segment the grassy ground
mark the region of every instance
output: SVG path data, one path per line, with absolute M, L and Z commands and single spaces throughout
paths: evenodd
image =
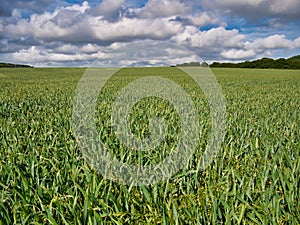
M 35 69 L 0 69 L 0 224 L 224 224 L 300 224 L 299 178 L 300 162 L 299 158 L 300 142 L 300 71 L 280 70 L 212 69 L 221 85 L 227 102 L 227 132 L 224 142 L 214 163 L 206 171 L 196 171 L 195 168 L 207 141 L 202 138 L 188 167 L 174 175 L 170 180 L 146 187 L 128 187 L 105 179 L 85 162 L 78 147 L 71 128 L 72 104 L 74 93 L 84 69 Z M 205 100 L 201 93 L 188 86 L 184 79 L 178 78 L 180 83 L 185 86 L 198 108 L 202 123 L 203 137 L 209 136 L 209 120 Z M 113 97 L 113 91 L 133 79 L 133 76 L 123 76 L 119 73 L 123 80 L 112 80 L 109 98 Z M 104 100 L 100 98 L 98 110 L 102 109 Z M 100 118 L 97 125 L 100 131 L 102 122 Z M 131 71 L 130 74 L 138 74 L 142 71 Z M 173 77 L 175 72 L 164 74 Z M 114 143 L 114 139 L 107 139 Z

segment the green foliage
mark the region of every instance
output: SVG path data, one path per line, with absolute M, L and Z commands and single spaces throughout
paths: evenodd
M 189 63 L 178 64 L 175 66 L 180 67 L 200 67 L 200 63 L 198 62 L 191 62 Z
M 221 63 L 215 62 L 210 65 L 210 67 L 215 68 L 249 68 L 270 69 L 300 69 L 300 56 L 296 56 L 288 59 L 281 58 L 276 60 L 268 58 L 263 58 L 258 60 L 252 61 L 247 61 L 239 63 Z
M 290 60 L 300 60 L 300 55 L 296 55 L 298 56 L 294 56 L 290 58 L 288 59 Z
M 9 63 L 1 63 L 0 61 L 0 68 L 32 68 L 32 66 L 26 65 L 15 64 Z
M 175 66 L 180 67 L 207 67 L 209 66 L 208 63 L 204 62 L 203 61 L 200 65 L 200 62 L 191 62 L 189 63 L 178 64 Z
M 214 163 L 204 171 L 197 170 L 202 153 L 206 146 L 210 128 L 208 107 L 202 92 L 175 68 L 161 69 L 150 69 L 122 70 L 106 85 L 107 95 L 100 95 L 96 113 L 99 117 L 97 122 L 102 138 L 106 138 L 107 144 L 116 144 L 110 135 L 100 126 L 105 122 L 106 98 L 108 102 L 115 96 L 115 92 L 134 79 L 146 75 L 161 74 L 181 84 L 191 96 L 199 112 L 202 135 L 198 146 L 188 166 L 168 180 L 148 187 L 127 187 L 105 179 L 85 162 L 78 147 L 71 127 L 72 103 L 75 90 L 84 69 L 0 69 L 0 220 L 0 224 L 300 224 L 299 206 L 300 134 L 299 120 L 300 116 L 300 72 L 295 70 L 212 69 L 223 89 L 227 102 L 228 117 L 227 132 L 224 142 Z M 133 125 L 135 121 L 144 121 L 140 127 L 136 126 L 135 132 L 141 135 L 147 115 L 136 106 L 132 113 Z M 164 112 L 166 116 L 173 109 L 164 102 L 153 101 L 150 106 L 150 114 L 162 104 L 166 104 L 163 108 L 168 109 Z M 133 157 L 131 163 L 135 163 L 135 155 L 126 155 L 126 152 L 115 151 L 116 157 Z M 160 160 L 161 152 L 154 152 L 152 159 L 149 154 L 144 160 Z

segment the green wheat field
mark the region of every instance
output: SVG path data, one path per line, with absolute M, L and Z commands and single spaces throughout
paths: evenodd
M 85 70 L 84 68 L 47 68 L 9 69 L 1 68 L 0 74 L 0 224 L 191 224 L 300 224 L 299 172 L 300 168 L 300 70 L 213 69 L 212 70 L 221 86 L 226 100 L 227 114 L 227 125 L 225 138 L 216 158 L 206 170 L 198 170 L 197 166 L 208 141 L 211 127 L 209 107 L 204 94 L 185 74 L 176 68 L 150 68 L 122 69 L 112 77 L 99 95 L 98 102 L 95 112 L 100 139 L 106 144 L 111 154 L 124 162 L 132 164 L 155 164 L 165 158 L 176 145 L 177 138 L 180 134 L 180 122 L 172 105 L 161 99 L 154 98 L 139 102 L 132 110 L 130 119 L 132 132 L 141 138 L 149 135 L 149 118 L 155 114 L 165 118 L 169 133 L 163 141 L 164 148 L 153 149 L 148 152 L 140 152 L 132 151 L 119 143 L 110 126 L 110 107 L 118 91 L 135 79 L 150 75 L 161 75 L 172 80 L 182 86 L 190 96 L 199 112 L 201 136 L 194 154 L 187 165 L 170 179 L 154 185 L 136 187 L 123 185 L 106 179 L 84 160 L 72 129 L 72 114 L 73 100 L 78 83 Z

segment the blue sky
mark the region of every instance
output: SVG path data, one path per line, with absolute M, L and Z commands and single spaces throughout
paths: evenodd
M 104 0 L 100 1 L 64 0 L 0 0 L 0 61 L 30 64 L 36 66 L 86 66 L 94 60 L 107 58 L 110 51 L 133 42 L 151 40 L 159 42 L 170 42 L 191 50 L 207 62 L 220 61 L 238 61 L 251 60 L 263 57 L 289 57 L 300 53 L 300 0 L 157 0 Z M 176 51 L 174 51 L 172 57 L 176 56 Z

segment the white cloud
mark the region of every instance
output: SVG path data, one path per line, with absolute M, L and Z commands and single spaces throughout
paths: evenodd
M 256 6 L 256 7 L 260 5 L 264 0 L 221 0 L 223 1 L 219 0 L 214 1 L 221 5 L 226 6 L 235 6 L 240 5 L 247 6 L 245 5 L 252 6 Z
M 102 52 L 98 51 L 99 52 L 91 54 L 79 53 L 75 54 L 57 53 L 47 49 L 40 48 L 40 47 L 33 46 L 28 49 L 23 49 L 19 51 L 12 54 L 12 59 L 18 62 L 23 63 L 27 63 L 34 64 L 44 62 L 56 62 L 77 61 L 83 61 L 92 60 L 96 58 L 106 57 L 105 56 L 106 54 Z
M 300 35 L 298 38 L 294 40 L 295 48 L 300 48 Z
M 232 49 L 221 52 L 221 56 L 222 56 L 227 59 L 239 60 L 243 59 L 252 58 L 256 56 L 256 52 L 253 50 L 246 50 L 238 49 L 240 50 L 235 49 Z
M 117 15 L 117 16 L 119 15 L 119 11 L 121 7 L 125 2 L 125 0 L 103 0 L 101 3 L 93 12 L 96 15 L 103 16 L 108 18 L 113 17 Z
M 77 61 L 85 62 L 84 66 L 94 61 L 93 66 L 109 67 L 116 66 L 141 65 L 172 65 L 184 62 L 196 61 L 200 59 L 189 50 L 170 42 L 154 41 L 140 41 L 127 44 L 117 44 L 115 43 L 108 47 L 104 48 L 97 45 L 90 45 L 90 44 L 78 47 L 78 46 L 67 44 L 50 50 L 40 46 L 33 46 L 27 49 L 21 50 L 12 54 L 10 58 L 16 62 L 43 66 L 50 62 L 59 63 L 65 62 L 65 63 Z M 98 51 L 90 51 L 96 49 Z
M 186 17 L 191 21 L 191 24 L 196 26 L 198 27 L 201 27 L 208 24 L 214 24 L 218 23 L 218 19 L 214 16 L 209 14 L 206 12 L 203 13 L 194 15 L 190 15 Z
M 270 4 L 270 10 L 275 13 L 288 13 L 286 14 L 292 13 L 296 13 L 294 12 L 300 13 L 300 1 L 298 0 L 283 0 L 285 1 L 279 0 L 270 0 L 268 1 Z
M 52 49 L 49 49 L 49 52 L 68 54 L 83 54 L 81 53 L 87 54 L 91 54 L 96 53 L 100 51 L 104 51 L 105 49 L 105 48 L 95 44 L 91 44 L 89 43 L 81 46 L 68 44 L 60 44 Z
M 217 11 L 219 13 L 233 15 L 237 15 L 243 18 L 249 18 L 252 20 L 259 20 L 268 18 L 270 19 L 275 18 L 287 20 L 292 21 L 296 18 L 300 18 L 300 0 L 287 0 L 281 1 L 283 0 L 204 0 L 202 3 L 206 8 L 213 11 Z
M 242 45 L 242 41 L 246 38 L 245 37 L 244 35 L 239 34 L 238 30 L 227 30 L 223 27 L 213 28 L 207 31 L 200 31 L 195 27 L 189 26 L 185 28 L 184 32 L 178 34 L 173 38 L 177 43 L 185 45 L 188 45 L 192 47 L 204 48 L 211 47 L 215 48 L 220 48 L 220 50 L 225 47 L 239 47 Z
M 85 1 L 81 4 L 83 5 L 75 4 L 71 6 L 67 7 L 66 6 L 66 10 L 76 11 L 82 13 L 83 13 L 87 10 L 91 8 L 90 7 L 88 1 Z
M 149 0 L 145 6 L 141 11 L 140 9 L 140 16 L 149 18 L 168 17 L 179 15 L 183 14 L 189 10 L 189 7 L 184 3 L 180 1 L 176 0 Z
M 88 2 L 83 2 L 82 6 L 78 5 L 74 5 L 70 7 L 58 9 L 51 13 L 50 12 L 46 12 L 42 14 L 35 14 L 31 15 L 29 19 L 23 19 L 19 20 L 16 24 L 10 24 L 5 27 L 4 28 L 5 35 L 10 36 L 20 37 L 25 36 L 33 36 L 39 38 L 57 38 L 72 34 L 78 30 L 84 19 L 84 13 L 89 9 Z
M 138 66 L 147 65 L 172 65 L 184 62 L 199 61 L 199 57 L 194 53 L 188 49 L 176 44 L 170 42 L 160 41 L 144 40 L 146 41 L 139 41 L 131 43 L 121 45 L 117 48 L 115 48 L 108 52 L 105 58 L 100 58 L 96 65 L 112 67 L 110 66 L 123 66 L 134 65 Z
M 241 59 L 254 58 L 259 55 L 266 55 L 270 56 L 270 50 L 289 49 L 293 49 L 300 48 L 300 37 L 294 40 L 291 40 L 287 39 L 285 35 L 271 35 L 271 36 L 264 38 L 260 38 L 256 39 L 252 42 L 244 42 L 244 46 L 242 48 L 238 49 L 234 49 L 224 50 L 221 54 L 224 58 L 229 59 Z
M 217 8 L 221 6 L 226 8 L 227 9 L 234 11 L 237 9 L 240 9 L 241 6 L 245 7 L 247 7 L 245 6 L 252 7 L 248 10 L 252 10 L 251 8 L 255 8 L 262 7 L 268 12 L 281 13 L 285 12 L 287 13 L 292 11 L 293 12 L 295 11 L 295 7 L 299 7 L 300 4 L 298 0 L 284 0 L 286 1 L 278 0 L 211 0 L 209 1 L 204 1 L 204 5 L 211 7 L 213 7 L 213 6 Z M 299 13 L 299 9 L 297 9 L 298 11 Z
M 127 18 L 123 18 L 123 19 L 115 23 L 109 23 L 105 21 L 95 21 L 94 27 L 94 31 L 97 39 L 104 41 L 114 40 L 115 41 L 120 41 L 124 40 L 129 41 L 135 38 L 145 38 L 160 39 L 164 39 L 168 38 L 177 33 L 181 31 L 181 24 L 174 22 L 170 21 L 167 19 L 153 19 L 155 20 L 147 19 L 139 19 L 135 18 L 131 19 Z
M 32 0 L 8 0 L 10 1 L 5 0 L 1 0 L 0 3 L 0 17 L 5 17 L 16 16 L 16 11 L 19 15 L 20 13 L 20 11 L 35 12 L 42 12 L 50 6 L 53 2 L 53 0 L 38 0 L 40 1 Z
M 0 47 L 2 59 L 9 59 L 16 62 L 38 65 L 52 63 L 59 65 L 71 61 L 84 63 L 99 58 L 111 57 L 108 52 L 112 50 L 117 50 L 136 40 L 157 40 L 170 41 L 189 48 L 196 52 L 205 58 L 238 60 L 254 58 L 263 55 L 267 55 L 279 49 L 286 50 L 300 48 L 300 37 L 293 40 L 284 35 L 276 34 L 257 39 L 252 33 L 250 39 L 248 33 L 242 34 L 238 29 L 228 29 L 223 26 L 205 30 L 199 30 L 202 26 L 220 24 L 220 18 L 212 11 L 201 12 L 190 6 L 191 1 L 171 0 L 149 0 L 144 7 L 127 9 L 124 5 L 124 0 L 104 0 L 98 7 L 92 8 L 87 1 L 81 4 L 75 4 L 70 6 L 57 8 L 52 11 L 39 14 L 32 14 L 28 19 L 20 18 L 19 10 L 14 12 L 14 18 L 4 19 L 0 17 L 0 28 L 1 36 Z M 266 9 L 267 15 L 274 13 L 283 13 L 287 10 L 295 7 L 298 3 L 293 0 L 287 0 L 280 9 L 279 1 L 261 0 L 248 1 L 226 0 L 212 0 L 218 12 L 221 6 L 230 13 L 241 13 L 248 10 L 252 13 L 254 8 L 258 10 L 258 18 L 262 11 Z M 174 55 L 173 62 L 180 63 L 185 60 L 195 60 L 168 48 L 170 55 Z M 168 58 L 162 56 L 164 52 L 151 52 L 151 48 L 146 48 L 144 43 L 139 46 L 145 48 L 151 53 L 160 57 L 148 60 L 156 64 L 159 60 L 169 62 Z M 127 57 L 136 50 L 126 50 Z M 137 63 L 133 59 L 130 63 Z M 273 22 L 279 22 L 275 18 Z
M 246 43 L 245 46 L 247 49 L 255 49 L 256 51 L 268 49 L 272 49 L 289 48 L 293 48 L 294 46 L 294 42 L 290 40 L 286 39 L 285 35 L 274 35 L 264 38 L 259 38 L 252 42 L 251 43 L 249 42 Z
M 39 15 L 35 14 L 31 16 L 29 20 L 23 19 L 19 21 L 15 24 L 11 24 L 3 28 L 7 36 L 13 36 L 17 37 L 28 36 L 32 36 L 36 38 L 49 41 L 78 42 L 97 42 L 101 41 L 103 42 L 126 41 L 143 38 L 162 39 L 166 39 L 179 32 L 182 28 L 181 23 L 165 18 L 150 19 L 146 18 L 128 18 L 124 17 L 116 21 L 112 22 L 104 19 L 105 18 L 90 15 L 85 12 L 89 9 L 89 7 L 86 2 L 81 7 L 77 6 L 59 9 L 51 13 L 47 12 Z

